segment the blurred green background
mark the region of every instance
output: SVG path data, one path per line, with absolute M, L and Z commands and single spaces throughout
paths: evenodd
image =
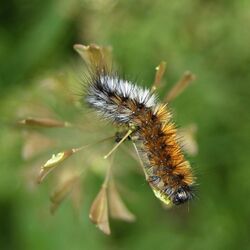
M 250 184 L 249 177 L 250 173 L 249 160 L 250 118 L 248 109 L 250 104 L 250 2 L 246 0 L 233 1 L 195 0 L 168 0 L 129 0 L 125 1 L 111 0 L 60 0 L 54 1 L 6 0 L 1 2 L 0 15 L 0 108 L 1 115 L 0 144 L 0 249 L 154 249 L 250 249 L 250 204 L 249 200 Z M 154 68 L 162 60 L 166 60 L 168 64 L 166 79 L 167 83 L 161 91 L 160 96 L 174 83 L 185 70 L 189 69 L 197 75 L 197 81 L 171 104 L 178 125 L 183 126 L 193 122 L 198 125 L 197 139 L 199 146 L 199 154 L 191 159 L 198 177 L 198 198 L 190 203 L 189 212 L 187 206 L 164 210 L 145 182 L 144 178 L 132 170 L 121 182 L 134 192 L 134 196 L 123 195 L 125 202 L 137 217 L 136 222 L 131 224 L 111 220 L 112 235 L 108 237 L 99 232 L 88 219 L 88 210 L 101 182 L 101 177 L 90 175 L 83 199 L 80 219 L 76 217 L 68 199 L 54 216 L 50 216 L 48 211 L 49 192 L 47 182 L 32 192 L 28 191 L 22 173 L 25 163 L 21 156 L 22 140 L 19 131 L 8 127 L 9 122 L 16 120 L 16 111 L 28 94 L 32 95 L 35 83 L 45 76 L 57 74 L 77 63 L 78 57 L 71 47 L 76 43 L 88 44 L 92 42 L 112 46 L 115 60 L 122 72 L 131 78 L 136 77 L 145 85 L 149 86 L 154 77 Z M 59 107 L 60 102 L 52 105 L 62 118 L 69 117 L 68 110 Z M 133 160 L 124 156 L 127 165 Z M 39 97 L 39 90 L 34 95 Z

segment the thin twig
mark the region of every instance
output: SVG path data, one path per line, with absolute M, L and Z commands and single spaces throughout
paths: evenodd
M 174 85 L 170 91 L 169 91 L 164 99 L 164 101 L 169 102 L 173 100 L 184 91 L 184 89 L 188 87 L 192 81 L 194 81 L 196 78 L 196 76 L 189 71 L 186 71 L 179 81 Z
M 161 82 L 166 69 L 166 63 L 167 62 L 163 61 L 156 67 L 155 79 L 151 89 L 151 92 L 155 91 L 156 89 L 160 87 Z

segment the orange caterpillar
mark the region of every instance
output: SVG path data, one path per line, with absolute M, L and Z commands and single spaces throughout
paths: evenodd
M 84 96 L 84 102 L 93 109 L 103 118 L 111 122 L 115 125 L 124 128 L 124 132 L 123 136 L 117 139 L 118 145 L 105 156 L 106 159 L 114 150 L 121 143 L 127 138 L 131 138 L 139 156 L 143 164 L 144 171 L 147 179 L 156 196 L 166 204 L 173 204 L 177 205 L 186 202 L 194 197 L 193 191 L 194 181 L 195 180 L 189 162 L 185 159 L 176 135 L 176 128 L 174 124 L 171 120 L 171 114 L 166 104 L 162 104 L 157 101 L 157 97 L 149 90 L 138 86 L 128 81 L 121 79 L 115 74 L 108 73 L 104 70 L 97 70 L 87 78 L 86 86 L 86 93 Z
M 147 110 L 142 111 L 139 117 L 141 125 L 138 133 L 141 139 L 141 142 L 136 141 L 137 146 L 139 143 L 139 151 L 142 156 L 145 168 L 146 176 L 148 176 L 148 181 L 158 198 L 168 204 L 171 202 L 176 205 L 183 203 L 193 197 L 192 188 L 194 182 L 194 178 L 188 161 L 186 161 L 176 138 L 176 130 L 174 125 L 170 120 L 170 115 L 167 109 L 166 105 L 158 104 L 158 106 L 154 112 Z

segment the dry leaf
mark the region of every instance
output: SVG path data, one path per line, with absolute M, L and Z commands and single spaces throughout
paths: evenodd
M 63 162 L 64 161 L 73 154 L 79 150 L 80 149 L 69 149 L 71 150 L 64 151 L 52 156 L 41 168 L 38 178 L 38 183 L 41 183 L 48 174 L 59 165 L 59 163 Z
M 158 88 L 159 88 L 164 74 L 166 69 L 166 63 L 167 62 L 163 61 L 156 67 L 155 79 L 152 87 L 151 90 L 154 91 Z
M 192 82 L 196 79 L 196 76 L 190 72 L 188 71 L 186 71 L 181 78 L 172 88 L 167 94 L 164 99 L 167 102 L 169 102 L 173 100 L 183 92 L 190 84 Z
M 60 184 L 51 196 L 50 199 L 52 204 L 51 205 L 50 210 L 53 215 L 57 209 L 62 202 L 69 194 L 74 188 L 75 184 L 79 181 L 79 176 L 76 176 L 71 174 L 71 176 L 67 179 L 62 181 Z
M 102 187 L 92 204 L 89 215 L 89 217 L 94 224 L 103 232 L 108 235 L 111 233 L 109 224 L 108 211 L 107 188 L 106 190 L 106 187 Z
M 64 121 L 59 121 L 54 119 L 46 118 L 26 118 L 28 119 L 24 119 L 18 122 L 19 125 L 28 126 L 36 126 L 48 128 L 61 127 L 69 127 L 72 125 L 68 122 Z
M 198 153 L 198 144 L 195 138 L 196 136 L 197 129 L 197 125 L 195 124 L 190 124 L 190 125 L 179 130 L 178 134 L 181 139 L 182 146 L 185 152 L 190 155 L 193 156 L 197 155 Z
M 77 216 L 80 216 L 81 215 L 81 211 L 82 195 L 82 189 L 80 179 L 77 179 L 74 184 L 74 188 L 72 189 L 70 197 L 72 202 L 72 204 Z
M 112 59 L 111 61 L 112 55 L 112 51 L 111 47 L 101 47 L 97 45 L 93 44 L 86 46 L 78 44 L 74 45 L 74 48 L 88 65 L 91 66 L 103 68 L 110 70 L 112 65 Z
M 39 133 L 33 132 L 31 133 L 25 134 L 24 144 L 22 148 L 22 157 L 26 160 L 27 160 L 44 151 L 49 148 L 50 148 L 55 145 L 55 141 Z
M 42 163 L 42 160 L 40 159 L 34 162 L 29 163 L 31 164 L 25 166 L 25 168 L 22 168 L 21 173 L 21 174 L 25 181 L 24 183 L 28 191 L 32 192 L 36 190 L 37 188 L 37 174 L 39 171 L 40 167 Z
M 44 107 L 44 103 L 40 103 L 39 100 L 35 99 L 37 100 L 32 100 L 27 103 L 22 104 L 17 110 L 17 116 L 20 119 L 24 117 L 29 117 L 33 115 L 34 114 L 39 114 L 40 117 L 52 117 L 55 115 L 54 111 L 45 106 Z
M 109 186 L 108 192 L 109 198 L 109 203 L 110 213 L 112 217 L 116 219 L 120 219 L 128 222 L 132 222 L 135 221 L 135 217 L 128 209 L 123 202 L 118 192 L 114 183 L 114 181 L 112 181 Z

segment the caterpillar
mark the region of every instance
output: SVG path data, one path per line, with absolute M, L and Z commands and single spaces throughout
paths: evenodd
M 115 126 L 124 128 L 125 133 L 117 139 L 118 144 L 129 137 L 134 144 L 138 154 L 142 162 L 147 181 L 157 197 L 163 202 L 168 205 L 178 205 L 191 200 L 194 196 L 193 188 L 194 190 L 195 179 L 190 164 L 185 158 L 180 144 L 177 137 L 177 130 L 175 125 L 172 120 L 172 116 L 167 104 L 160 103 L 155 93 L 148 89 L 139 86 L 129 81 L 119 78 L 117 74 L 110 73 L 105 70 L 97 70 L 88 77 L 86 81 L 86 87 L 83 102 L 93 109 L 99 114 L 101 118 L 109 121 Z

